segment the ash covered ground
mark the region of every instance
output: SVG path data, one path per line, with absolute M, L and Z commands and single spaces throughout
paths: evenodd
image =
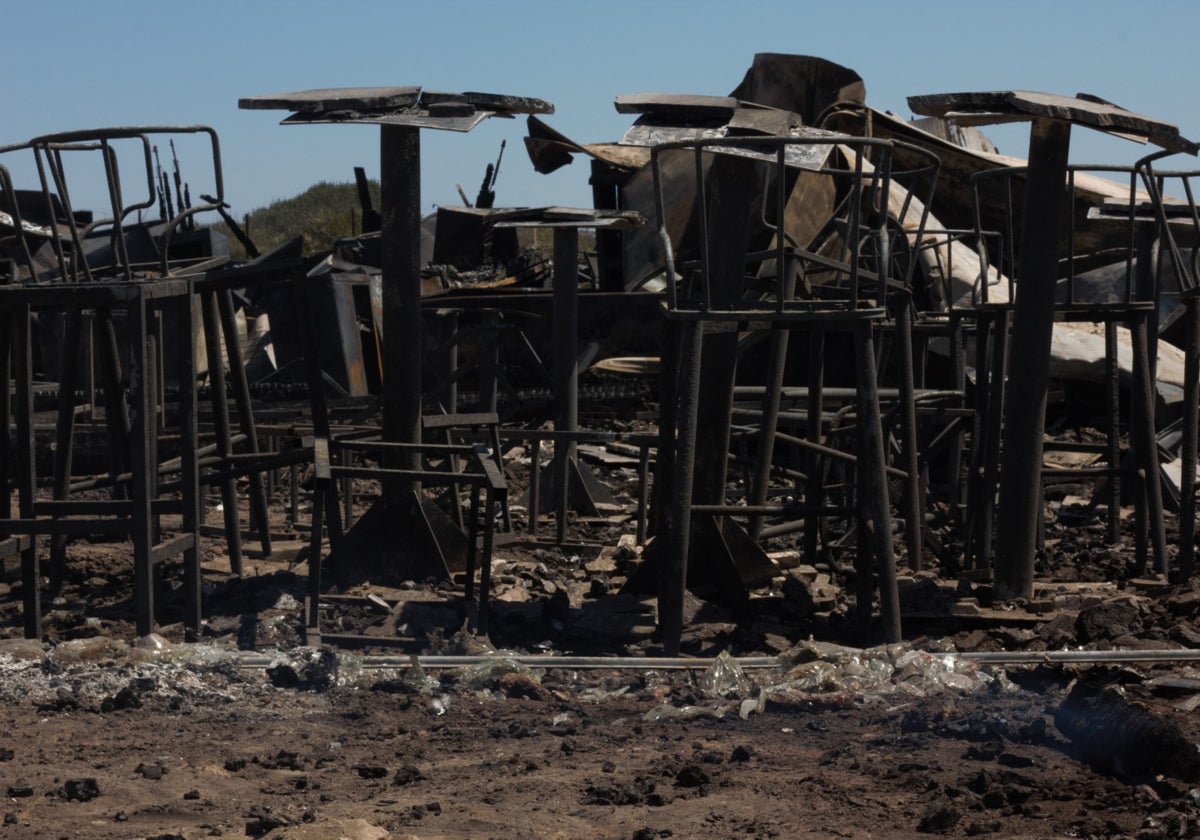
M 1192 663 L 1105 663 L 1102 651 L 1187 649 L 1200 639 L 1200 587 L 1131 575 L 1131 539 L 1104 544 L 1103 509 L 1089 504 L 1094 487 L 1062 485 L 1047 495 L 1047 538 L 1032 602 L 994 603 L 985 579 L 935 568 L 901 577 L 906 642 L 864 649 L 853 646 L 852 560 L 809 567 L 786 540 L 772 546 L 781 574 L 740 613 L 697 600 L 689 603 L 684 652 L 707 660 L 695 669 L 530 667 L 515 654 L 641 657 L 658 653 L 653 597 L 619 592 L 640 559 L 631 517 L 636 469 L 616 452 L 586 454 L 623 506 L 606 518 L 571 521 L 571 546 L 503 546 L 497 551 L 492 632 L 486 640 L 465 632 L 461 587 L 451 582 L 364 578 L 330 596 L 322 619 L 325 632 L 386 635 L 404 644 L 360 652 L 305 647 L 303 631 L 305 506 L 292 523 L 284 485 L 274 498 L 272 530 L 285 539 L 270 559 L 248 553 L 245 575 L 232 577 L 219 535 L 205 541 L 205 640 L 183 645 L 181 625 L 164 623 L 154 637 L 134 637 L 129 546 L 120 542 L 73 543 L 69 580 L 47 609 L 45 643 L 21 639 L 20 586 L 10 562 L 0 593 L 0 783 L 3 837 L 188 838 L 579 837 L 892 837 L 921 835 L 1023 837 L 1187 837 L 1200 835 L 1200 767 Z M 1099 662 L 994 665 L 970 659 L 972 651 L 1097 651 Z M 470 668 L 413 668 L 408 653 L 477 655 Z M 778 657 L 772 667 L 738 667 L 744 657 Z M 529 470 L 518 451 L 510 464 L 514 484 Z M 1056 435 L 1088 434 L 1059 424 Z

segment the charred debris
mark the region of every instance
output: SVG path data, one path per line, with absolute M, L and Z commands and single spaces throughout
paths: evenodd
M 871 108 L 857 73 L 815 57 L 761 54 L 728 96 L 634 93 L 614 100 L 633 123 L 617 141 L 581 144 L 551 127 L 552 104 L 535 98 L 407 87 L 321 90 L 242 98 L 240 108 L 288 111 L 282 124 L 378 126 L 382 196 L 376 208 L 358 170 L 364 232 L 311 255 L 297 239 L 262 253 L 229 212 L 217 133 L 205 126 L 143 126 L 57 133 L 0 149 L 0 163 L 33 160 L 37 182 L 19 185 L 0 167 L 0 351 L 10 373 L 0 408 L 11 434 L 0 440 L 5 587 L 26 638 L 71 638 L 115 614 L 128 614 L 139 637 L 180 621 L 188 640 L 217 635 L 238 586 L 252 586 L 248 556 L 296 579 L 295 642 L 420 652 L 458 632 L 568 652 L 710 654 L 713 638 L 746 652 L 777 652 L 810 635 L 860 645 L 984 631 L 1022 648 L 1114 597 L 1180 597 L 1193 585 L 1200 323 L 1193 172 L 1162 168 L 1164 156 L 1197 150 L 1175 127 L 1090 96 L 1001 91 L 913 96 L 913 122 Z M 525 153 L 537 172 L 584 165 L 594 207 L 504 208 L 502 169 L 519 165 L 511 148 L 487 165 L 475 198 L 420 217 L 419 148 L 493 117 L 526 119 Z M 1068 164 L 1069 132 L 1079 127 L 1132 137 L 1154 148 L 1124 167 Z M 79 584 L 78 557 L 115 543 L 133 560 L 104 590 Z M 69 171 L 77 158 L 102 171 L 111 206 L 94 214 L 72 206 Z M 1016 120 L 1030 125 L 1030 161 L 1000 155 L 977 126 Z M 209 157 L 184 178 L 175 142 L 186 136 Z M 219 220 L 250 256 L 235 260 Z

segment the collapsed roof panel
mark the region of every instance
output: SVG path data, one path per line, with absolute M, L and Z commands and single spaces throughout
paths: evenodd
M 795 112 L 809 125 L 818 125 L 822 114 L 836 103 L 864 103 L 866 98 L 865 83 L 855 71 L 819 57 L 771 53 L 756 54 L 742 81 L 730 94 L 738 100 Z

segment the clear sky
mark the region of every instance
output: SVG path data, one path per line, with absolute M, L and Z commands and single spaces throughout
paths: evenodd
M 816 55 L 852 68 L 865 79 L 868 104 L 908 117 L 907 95 L 1016 87 L 1062 94 L 1093 93 L 1138 113 L 1175 123 L 1188 138 L 1199 139 L 1200 3 L 1195 0 L 853 0 L 734 2 L 730 0 L 604 0 L 441 0 L 377 2 L 294 0 L 87 0 L 0 0 L 0 50 L 7 73 L 0 87 L 0 145 L 22 142 L 40 134 L 101 126 L 205 123 L 221 137 L 226 198 L 237 214 L 298 193 L 316 180 L 351 181 L 355 164 L 378 175 L 378 129 L 370 126 L 279 126 L 284 112 L 238 110 L 239 97 L 320 87 L 410 85 L 450 91 L 474 90 L 545 98 L 557 106 L 549 124 L 578 142 L 616 141 L 631 122 L 611 105 L 615 95 L 640 91 L 726 95 L 736 86 L 757 51 Z M 508 143 L 497 185 L 497 206 L 556 205 L 591 206 L 587 164 L 579 161 L 549 176 L 535 174 L 523 150 L 524 119 L 487 121 L 470 134 L 423 131 L 422 208 L 458 203 L 456 182 L 472 197 L 503 138 Z M 1071 161 L 1078 163 L 1131 163 L 1147 149 L 1079 128 L 1073 133 Z M 194 198 L 207 189 L 201 150 L 181 143 L 181 164 Z M 1025 156 L 1027 125 L 985 129 L 1004 153 Z M 78 208 L 102 201 L 103 193 L 85 171 L 73 192 Z M 8 154 L 0 159 L 23 184 L 34 186 L 20 161 Z

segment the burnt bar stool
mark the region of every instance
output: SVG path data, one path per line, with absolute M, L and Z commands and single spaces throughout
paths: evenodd
M 0 533 L 29 536 L 29 544 L 22 552 L 22 589 L 25 634 L 29 639 L 42 636 L 40 536 L 129 535 L 133 545 L 136 619 L 139 636 L 153 632 L 156 619 L 157 583 L 162 565 L 170 558 L 183 556 L 184 620 L 190 637 L 197 637 L 200 627 L 199 503 L 196 446 L 195 378 L 191 330 L 183 325 L 178 331 L 178 406 L 175 423 L 179 433 L 179 453 L 172 464 L 161 464 L 158 455 L 157 394 L 161 372 L 156 368 L 157 343 L 148 325 L 154 313 L 173 310 L 180 325 L 192 324 L 193 278 L 185 277 L 139 282 L 120 281 L 85 283 L 15 284 L 0 286 L 0 326 L 11 349 L 15 384 L 13 416 L 0 418 L 6 424 L 15 419 L 16 436 L 10 473 L 0 477 L 5 487 L 15 484 L 18 495 L 18 516 L 0 520 Z M 40 496 L 34 429 L 34 385 L 29 324 L 34 313 L 79 311 L 100 307 L 125 316 L 129 365 L 127 396 L 122 396 L 131 424 L 122 448 L 131 470 L 117 479 L 128 491 L 127 499 L 47 499 Z M 168 513 L 179 517 L 180 526 L 171 537 L 163 536 L 155 520 Z M 166 484 L 159 475 L 177 471 L 178 479 Z
M 892 143 L 804 130 L 796 135 L 673 142 L 652 148 L 658 218 L 667 267 L 667 294 L 662 308 L 671 340 L 664 360 L 659 455 L 655 486 L 660 625 L 667 655 L 680 651 L 685 590 L 702 582 L 730 592 L 745 591 L 759 572 L 753 562 L 760 549 L 730 518 L 739 516 L 786 515 L 810 519 L 847 514 L 856 520 L 858 621 L 865 641 L 871 632 L 873 595 L 878 581 L 883 635 L 891 641 L 900 638 L 899 606 L 876 371 L 875 332 L 886 316 L 888 249 L 887 213 L 871 210 L 888 207 Z M 803 504 L 735 505 L 726 499 L 730 422 L 740 334 L 779 332 L 803 334 L 811 342 L 808 405 L 821 412 L 826 334 L 848 335 L 854 356 L 856 453 L 841 453 L 856 465 L 853 510 L 832 510 L 823 503 L 824 491 L 813 469 Z M 805 233 L 805 242 L 784 228 L 790 195 L 829 185 L 828 218 Z M 694 206 L 686 231 L 667 220 L 663 183 L 668 167 L 676 176 L 691 171 Z M 768 205 L 763 217 L 779 227 L 761 247 L 762 230 L 753 229 L 758 199 Z M 773 435 L 779 419 L 767 410 L 761 428 Z M 800 441 L 813 454 L 827 450 L 820 440 Z M 820 436 L 820 416 L 808 434 Z M 762 288 L 747 283 L 749 273 Z
M 1039 502 L 1047 478 L 1104 479 L 1107 487 L 1107 542 L 1117 541 L 1122 482 L 1134 486 L 1135 538 L 1134 574 L 1144 574 L 1152 550 L 1157 571 L 1165 572 L 1167 563 L 1155 425 L 1152 331 L 1159 293 L 1159 281 L 1149 242 L 1157 223 L 1151 210 L 1138 211 L 1137 167 L 1074 165 L 1067 167 L 1067 196 L 1070 207 L 1092 206 L 1071 213 L 1063 251 L 1064 277 L 1059 281 L 1051 303 L 1054 322 L 1103 325 L 1105 345 L 1104 357 L 1105 441 L 1101 444 L 1061 444 L 1046 442 L 1039 450 L 1066 450 L 1093 454 L 1101 460 L 1097 465 L 1045 472 L 1041 454 L 1028 453 L 1039 476 Z M 999 263 L 1001 275 L 1008 278 L 1006 294 L 981 300 L 975 311 L 978 322 L 977 367 L 980 373 L 979 430 L 973 462 L 978 473 L 972 507 L 976 517 L 971 543 L 976 568 L 988 567 L 994 530 L 993 513 L 1002 479 L 1002 464 L 1012 470 L 1012 443 L 1001 430 L 1008 401 L 1043 398 L 1029 391 L 1027 372 L 1009 349 L 1011 324 L 1022 294 L 1027 294 L 1029 281 L 1021 278 L 1014 197 L 1020 194 L 1027 171 L 1025 167 L 1007 167 L 978 173 L 974 178 L 977 225 L 982 217 L 981 203 L 1007 219 Z M 1130 430 L 1131 466 L 1122 465 L 1120 434 L 1122 415 L 1119 380 L 1118 326 L 1127 327 L 1132 355 L 1129 404 L 1124 414 Z M 1099 259 L 1098 255 L 1118 270 L 1115 286 L 1103 300 L 1085 299 L 1080 268 Z M 1101 201 L 1087 196 L 1083 187 L 1090 174 L 1119 175 L 1128 185 L 1127 196 Z M 1043 523 L 1039 520 L 1037 534 L 1040 547 Z M 987 195 L 1003 197 L 1000 201 L 986 199 Z

